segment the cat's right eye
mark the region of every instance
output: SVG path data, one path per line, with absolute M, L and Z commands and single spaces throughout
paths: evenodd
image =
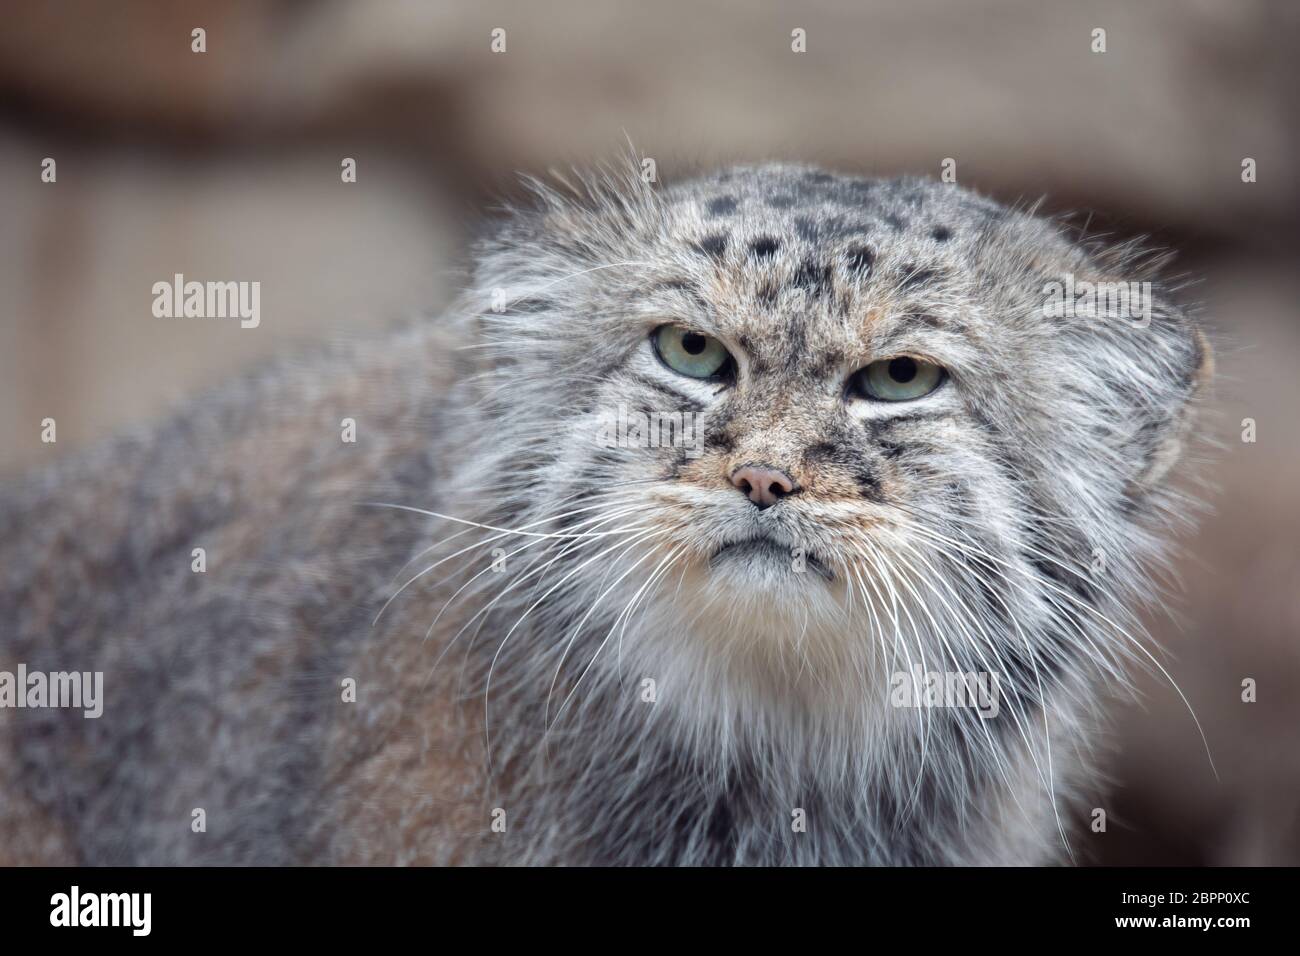
M 850 383 L 851 391 L 860 397 L 875 401 L 890 402 L 910 401 L 930 394 L 942 384 L 947 376 L 942 366 L 906 355 L 873 362 L 856 373 Z
M 651 337 L 656 353 L 663 364 L 673 371 L 688 377 L 705 380 L 716 378 L 725 372 L 732 363 L 732 357 L 719 340 L 679 325 L 667 324 L 657 327 Z

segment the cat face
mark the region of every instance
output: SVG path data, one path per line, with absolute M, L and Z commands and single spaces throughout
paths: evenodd
M 1076 246 L 1056 225 L 1000 206 L 952 184 L 848 178 L 801 166 L 737 168 L 660 192 L 637 181 L 599 184 L 584 200 L 546 194 L 540 211 L 516 219 L 487 250 L 477 283 L 481 296 L 505 293 L 505 308 L 483 310 L 481 331 L 502 423 L 494 443 L 520 442 L 514 467 L 527 494 L 502 500 L 515 522 L 590 507 L 557 522 L 573 534 L 609 533 L 573 555 L 604 554 L 573 579 L 586 584 L 580 601 L 602 600 L 647 631 L 640 648 L 668 641 L 692 648 L 693 667 L 739 660 L 839 674 L 924 659 L 945 669 L 995 670 L 1023 682 L 1057 672 L 1084 649 L 1092 615 L 1141 591 L 1139 561 L 1154 551 L 1145 523 L 1163 506 L 1162 479 L 1171 463 L 1206 354 L 1199 336 L 1137 259 Z

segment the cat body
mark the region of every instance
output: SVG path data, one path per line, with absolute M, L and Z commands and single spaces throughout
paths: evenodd
M 0 863 L 995 864 L 1069 859 L 1068 808 L 1102 724 L 1099 703 L 1142 652 L 1133 625 L 1174 499 L 1165 486 L 1209 364 L 1203 337 L 1157 281 L 1144 318 L 1054 313 L 1043 292 L 1052 281 L 1149 281 L 1149 262 L 1076 243 L 1058 226 L 945 183 L 852 178 L 798 165 L 733 168 L 662 190 L 630 175 L 599 176 L 564 194 L 544 187 L 479 245 L 466 295 L 445 317 L 263 372 L 201 400 L 162 427 L 122 438 L 19 482 L 0 502 L 0 668 L 103 673 L 102 717 L 68 708 L 0 709 Z M 949 691 L 983 680 L 982 708 L 926 695 L 946 678 Z

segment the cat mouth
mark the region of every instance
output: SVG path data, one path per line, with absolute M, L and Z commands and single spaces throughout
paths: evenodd
M 784 565 L 793 573 L 805 570 L 811 571 L 826 581 L 834 580 L 834 574 L 822 560 L 807 550 L 797 550 L 769 536 L 762 535 L 723 544 L 712 552 L 708 560 L 709 569 L 713 569 L 725 562 L 760 564 L 767 566 Z

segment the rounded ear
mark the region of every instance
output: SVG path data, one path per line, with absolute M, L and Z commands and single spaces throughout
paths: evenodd
M 1208 387 L 1214 368 L 1209 342 L 1191 314 L 1176 299 L 1178 283 L 1161 278 L 1172 260 L 1172 254 L 1147 248 L 1137 240 L 1112 246 L 1081 239 L 1058 224 L 1043 222 L 1035 228 L 1015 220 L 1018 249 L 1029 250 L 1026 270 L 1044 282 L 1040 289 L 1048 329 L 1071 343 L 1067 353 L 1071 361 L 1070 391 L 1081 400 L 1078 413 L 1086 417 L 1085 430 L 1093 437 L 1095 453 L 1105 457 L 1119 483 L 1114 489 L 1135 503 L 1158 491 L 1182 456 L 1197 417 L 1198 398 Z
M 1130 498 L 1142 498 L 1161 485 L 1175 464 L 1181 459 L 1186 442 L 1196 422 L 1198 400 L 1212 380 L 1214 365 L 1212 352 L 1205 334 L 1180 312 L 1171 323 L 1177 333 L 1181 333 L 1187 343 L 1186 360 L 1180 379 L 1171 390 L 1164 405 L 1165 415 L 1155 414 L 1145 428 L 1148 439 L 1141 450 L 1146 458 L 1145 465 L 1131 483 L 1128 493 Z

